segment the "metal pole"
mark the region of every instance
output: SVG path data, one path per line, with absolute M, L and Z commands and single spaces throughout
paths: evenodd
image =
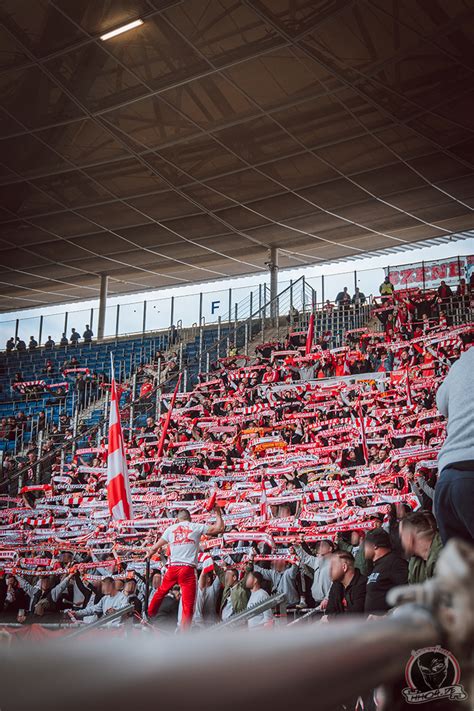
M 423 287 L 423 291 L 425 291 L 425 263 L 423 259 L 422 264 L 422 269 Z
M 119 331 L 120 315 L 120 304 L 117 304 L 116 311 L 116 321 L 115 334 L 115 338 L 119 337 L 118 336 Z
M 325 301 L 325 289 L 324 274 L 322 274 L 321 277 L 322 282 L 321 287 L 322 304 L 324 305 Z
M 217 359 L 219 359 L 220 355 L 220 350 L 221 330 L 221 316 L 218 317 L 217 330 Z
M 43 433 L 41 430 L 38 434 L 38 460 L 39 460 L 36 467 L 35 476 L 36 484 L 40 484 L 41 482 L 40 471 L 40 461 L 42 457 L 43 443 Z
M 146 330 L 146 322 L 147 306 L 147 302 L 148 301 L 144 300 L 143 305 L 143 315 L 142 330 L 142 334 L 144 334 Z
M 134 410 L 134 403 L 136 396 L 137 375 L 135 372 L 132 377 L 132 386 L 130 406 L 129 421 L 129 426 L 131 431 L 133 426 Z
M 174 321 L 174 296 L 171 297 L 170 312 L 170 326 L 172 326 Z
M 237 330 L 238 310 L 238 304 L 236 303 L 234 307 L 234 347 L 237 348 Z
M 229 288 L 228 299 L 228 322 L 230 323 L 232 319 L 232 290 L 233 289 Z
M 199 323 L 201 326 L 202 318 L 203 300 L 203 296 L 202 291 L 199 295 Z
M 40 318 L 39 328 L 38 339 L 38 346 L 41 346 L 42 341 L 43 323 L 43 315 L 41 315 Z
M 277 307 L 278 308 L 276 297 L 278 293 L 278 250 L 275 246 L 271 246 L 268 255 L 268 268 L 270 275 L 270 316 L 275 326 L 275 321 L 278 317 Z
M 303 274 L 302 281 L 302 310 L 303 314 L 305 313 L 306 305 L 305 300 L 306 302 L 306 293 L 305 295 L 306 288 L 306 284 L 305 277 Z
M 158 361 L 157 378 L 156 382 L 157 382 L 156 392 L 155 415 L 155 421 L 159 418 L 161 414 L 161 375 L 162 361 L 161 356 Z
M 150 558 L 147 557 L 146 563 L 145 582 L 145 603 L 143 613 L 143 617 L 146 618 L 147 614 L 148 606 L 149 602 L 150 582 Z
M 108 286 L 108 276 L 105 274 L 101 274 L 100 283 L 99 311 L 98 324 L 98 341 L 102 340 L 104 336 L 105 325 L 106 311 L 107 300 Z
M 15 332 L 15 342 L 17 338 L 18 337 L 19 329 L 19 319 L 16 319 Z

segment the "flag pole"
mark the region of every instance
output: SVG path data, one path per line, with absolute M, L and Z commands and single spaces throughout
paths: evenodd
M 157 455 L 158 458 L 162 456 L 166 435 L 168 430 L 171 419 L 172 412 L 175 404 L 177 394 L 181 381 L 182 373 L 180 373 L 173 394 L 163 427 L 161 435 L 158 446 Z
M 150 569 L 151 565 L 149 556 L 146 560 L 145 584 L 145 597 L 144 614 L 145 620 L 147 614 L 149 602 L 150 582 Z

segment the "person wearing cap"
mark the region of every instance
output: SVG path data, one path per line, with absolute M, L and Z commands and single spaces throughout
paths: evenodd
M 372 571 L 368 577 L 364 612 L 369 615 L 384 615 L 389 609 L 386 597 L 389 590 L 400 585 L 406 585 L 408 581 L 408 562 L 393 552 L 391 548 L 391 542 L 389 534 L 383 528 L 377 528 L 367 532 L 364 544 L 365 556 L 367 560 L 372 561 L 373 565 Z
M 474 540 L 474 508 L 472 504 L 474 497 L 474 417 L 472 404 L 474 400 L 474 348 L 470 347 L 451 367 L 446 377 L 437 392 L 436 401 L 439 412 L 447 418 L 447 437 L 438 455 L 438 468 L 440 475 L 435 488 L 434 501 L 434 511 L 443 545 L 452 537 L 460 538 L 472 544 Z

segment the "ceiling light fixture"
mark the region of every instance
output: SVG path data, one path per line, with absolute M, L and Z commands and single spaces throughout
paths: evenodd
M 107 40 L 118 35 L 133 29 L 143 24 L 143 20 L 138 19 L 104 34 L 99 38 L 103 41 Z

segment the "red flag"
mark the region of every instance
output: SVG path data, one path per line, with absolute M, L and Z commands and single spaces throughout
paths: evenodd
M 117 395 L 115 379 L 112 371 L 111 393 L 109 423 L 108 451 L 107 462 L 107 495 L 110 514 L 115 519 L 133 519 L 132 503 L 128 471 L 124 447 L 123 434 L 120 420 L 119 403 Z
M 175 403 L 177 394 L 181 381 L 181 374 L 180 372 L 178 379 L 170 404 L 170 406 L 166 416 L 158 446 L 157 457 L 161 457 L 163 452 L 164 445 L 167 432 L 171 418 L 172 413 Z
M 313 343 L 314 333 L 314 322 L 315 324 L 314 314 L 312 313 L 310 317 L 308 329 L 307 333 L 306 346 L 305 353 L 307 357 L 311 352 L 312 347 Z

